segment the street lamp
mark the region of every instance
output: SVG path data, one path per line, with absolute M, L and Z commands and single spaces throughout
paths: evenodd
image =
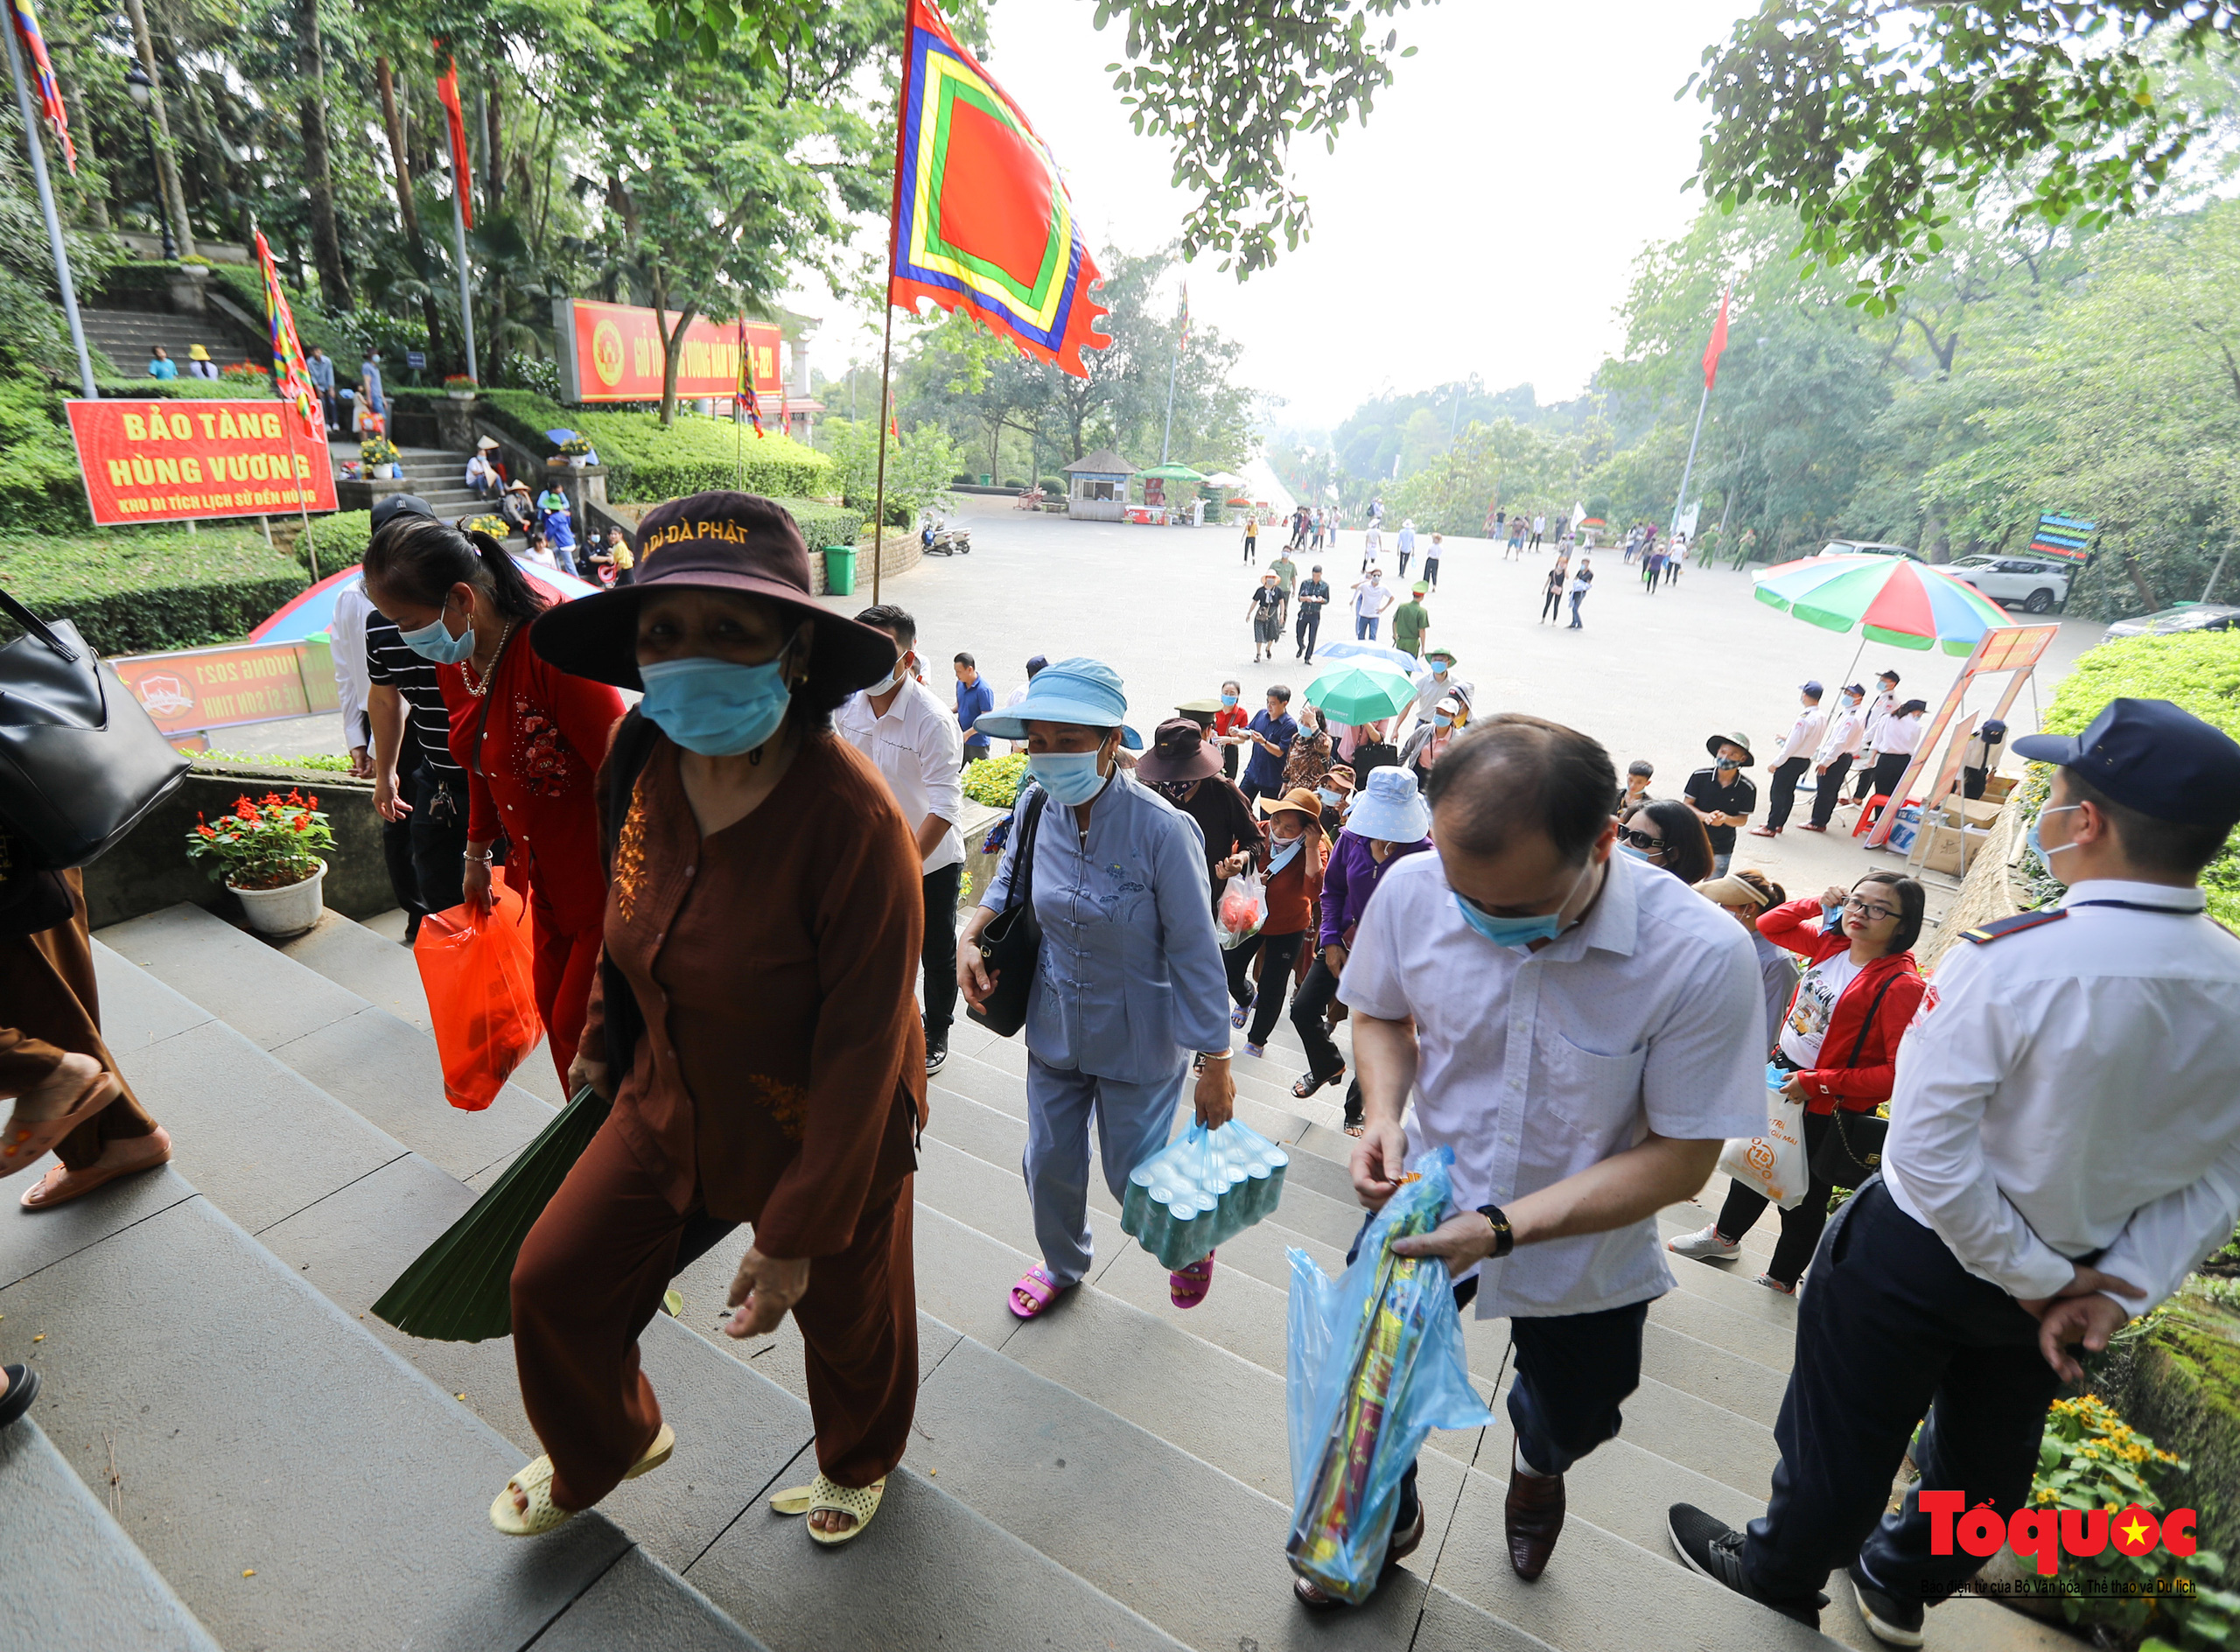
M 125 77 L 126 89 L 133 102 L 141 110 L 157 217 L 161 233 L 162 258 L 166 262 L 176 260 L 177 248 L 166 210 L 150 109 L 155 83 L 141 63 L 134 62 Z

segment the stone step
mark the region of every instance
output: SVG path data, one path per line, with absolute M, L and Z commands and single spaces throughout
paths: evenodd
M 0 1432 L 0 1599 L 5 1599 L 10 1643 L 25 1648 L 100 1647 L 121 1652 L 219 1652 L 218 1645 L 119 1525 L 111 1511 L 70 1466 L 36 1421 L 28 1416 Z M 122 1487 L 105 1484 L 106 1492 L 122 1506 Z M 105 1473 L 106 1451 L 91 1466 Z
M 468 1345 L 411 1340 L 368 1315 L 371 1302 L 475 1197 L 459 1175 L 386 1135 L 281 1062 L 290 1052 L 306 1060 L 335 1029 L 382 1028 L 380 1050 L 336 1060 L 336 1069 L 388 1098 L 395 1122 L 447 1152 L 456 1145 L 438 1087 L 396 1077 L 411 1039 L 432 1062 L 428 1040 L 373 1006 L 332 1019 L 353 996 L 270 949 L 262 968 L 213 934 L 216 975 L 299 977 L 262 1006 L 271 1055 L 104 946 L 97 948 L 105 1010 L 121 1062 L 176 1140 L 180 1168 L 254 1207 L 260 1240 L 280 1266 L 452 1394 L 506 1442 L 507 1465 L 470 1489 L 476 1520 L 505 1476 L 539 1449 L 522 1410 L 509 1341 Z M 654 1567 L 672 1566 L 774 1647 L 808 1649 L 828 1645 L 836 1622 L 865 1644 L 923 1644 L 960 1624 L 981 1625 L 985 1645 L 1171 1646 L 1145 1623 L 922 1481 L 889 1507 L 916 1505 L 878 1550 L 844 1550 L 871 1567 L 920 1566 L 942 1581 L 905 1594 L 816 1573 L 829 1588 L 772 1591 L 768 1579 L 802 1571 L 802 1532 L 761 1508 L 768 1490 L 814 1474 L 807 1405 L 678 1322 L 658 1317 L 641 1339 L 645 1364 L 682 1444 L 672 1470 L 620 1487 L 601 1512 L 627 1529 Z M 179 914 L 173 924 L 116 936 L 144 951 L 203 927 Z M 534 1133 L 533 1101 L 512 1111 L 457 1116 Z M 234 1097 L 253 1092 L 274 1105 L 243 1123 L 234 1119 Z M 956 1334 L 931 1326 L 926 1368 L 956 1341 Z M 981 1585 L 990 1578 L 1012 1579 L 1009 1592 L 984 1600 Z M 218 924 L 250 948 L 263 945 Z M 290 1191 L 256 1193 L 270 1181 Z
M 93 1194 L 52 1216 L 19 1217 L 0 1239 L 0 1312 L 41 1336 L 30 1356 L 45 1380 L 38 1415 L 84 1482 L 108 1488 L 113 1452 L 120 1525 L 220 1645 L 374 1648 L 404 1644 L 524 1648 L 561 1620 L 631 1550 L 630 1540 L 607 1518 L 592 1513 L 531 1546 L 517 1545 L 488 1525 L 486 1499 L 521 1462 L 520 1452 L 380 1344 L 170 1169 Z M 758 1644 L 733 1624 L 693 1606 L 695 1591 L 650 1559 L 615 1584 L 669 1598 L 671 1620 L 696 1627 L 686 1645 L 710 1648 Z

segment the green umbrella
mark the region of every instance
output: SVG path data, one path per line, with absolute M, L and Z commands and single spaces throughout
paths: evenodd
M 1137 478 L 1153 478 L 1196 483 L 1203 483 L 1209 480 L 1205 474 L 1177 461 L 1136 472 Z
M 1348 664 L 1326 673 L 1310 682 L 1305 691 L 1306 702 L 1320 710 L 1330 721 L 1356 727 L 1396 715 L 1415 702 L 1418 689 L 1404 673 L 1379 665 Z
M 464 1214 L 407 1269 L 372 1307 L 376 1316 L 409 1334 L 428 1340 L 476 1341 L 510 1334 L 510 1276 L 526 1235 L 610 1112 L 610 1103 L 587 1086 L 573 1098 Z

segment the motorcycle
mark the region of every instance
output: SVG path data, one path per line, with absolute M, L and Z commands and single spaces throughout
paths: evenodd
M 921 546 L 925 555 L 943 556 L 971 553 L 970 530 L 938 522 L 928 517 L 920 532 Z

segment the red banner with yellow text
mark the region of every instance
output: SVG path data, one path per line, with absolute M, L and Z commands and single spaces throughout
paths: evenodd
M 564 401 L 585 403 L 658 401 L 662 396 L 664 365 L 662 326 L 653 309 L 564 298 L 555 303 Z M 754 389 L 760 394 L 779 394 L 780 329 L 776 324 L 699 319 L 690 324 L 679 343 L 677 394 L 683 398 L 731 398 L 740 383 L 742 329 Z
M 298 421 L 284 422 L 284 403 L 270 399 L 229 401 L 73 400 L 66 406 L 94 524 L 105 527 L 183 520 L 337 510 L 337 497 L 327 447 L 306 437 Z
M 309 716 L 337 709 L 339 703 L 332 670 L 332 654 L 323 638 L 312 642 L 235 645 L 214 648 L 115 658 L 108 662 L 162 731 L 169 737 L 253 723 Z

